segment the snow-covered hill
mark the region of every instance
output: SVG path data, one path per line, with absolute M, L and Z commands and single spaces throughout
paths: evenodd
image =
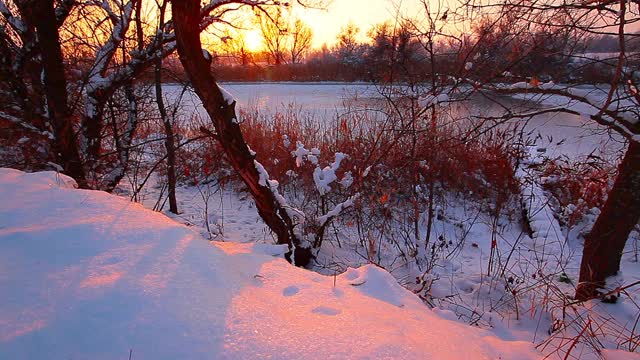
M 448 320 L 431 311 L 411 293 L 400 287 L 390 274 L 374 266 L 352 269 L 334 278 L 290 266 L 280 255 L 285 249 L 276 246 L 209 242 L 190 229 L 139 205 L 102 192 L 76 190 L 72 179 L 52 172 L 30 174 L 8 169 L 0 169 L 0 340 L 0 359 L 128 359 L 243 359 L 270 358 L 317 359 L 367 358 L 376 359 L 532 359 L 540 356 L 531 343 L 501 340 L 491 333 Z

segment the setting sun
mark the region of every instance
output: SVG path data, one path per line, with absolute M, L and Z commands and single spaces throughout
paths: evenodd
M 257 52 L 263 49 L 263 39 L 261 34 L 258 29 L 252 29 L 247 31 L 243 34 L 244 38 L 244 45 L 245 49 L 251 52 Z

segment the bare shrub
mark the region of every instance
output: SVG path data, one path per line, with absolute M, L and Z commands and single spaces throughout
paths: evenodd
M 600 209 L 604 206 L 608 193 L 617 174 L 617 170 L 615 166 L 603 160 L 594 159 L 590 161 L 571 161 L 558 159 L 548 161 L 541 170 L 543 178 L 543 186 L 557 202 L 557 213 L 562 224 L 570 228 L 581 222 L 587 214 L 595 208 Z

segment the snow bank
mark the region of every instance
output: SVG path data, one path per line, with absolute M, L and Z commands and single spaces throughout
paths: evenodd
M 602 349 L 602 356 L 604 360 L 621 360 L 640 359 L 640 355 L 631 353 L 623 350 Z
M 187 228 L 158 213 L 144 209 L 139 205 L 99 191 L 74 190 L 69 178 L 48 173 L 27 174 L 14 170 L 0 169 L 0 295 L 0 359 L 72 358 L 77 359 L 127 359 L 131 350 L 133 359 L 181 359 L 328 358 L 479 359 L 531 359 L 540 357 L 529 343 L 504 341 L 487 332 L 444 319 L 429 310 L 411 293 L 400 287 L 388 273 L 372 265 L 352 270 L 333 278 L 290 266 L 281 256 L 283 248 L 249 244 L 209 243 Z

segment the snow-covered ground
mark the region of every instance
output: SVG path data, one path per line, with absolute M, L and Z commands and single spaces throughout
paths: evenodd
M 463 198 L 439 199 L 430 244 L 417 244 L 421 256 L 404 260 L 393 247 L 377 249 L 376 258 L 368 259 L 368 245 L 360 244 L 349 222 L 339 220 L 329 230 L 314 269 L 324 275 L 291 267 L 282 258 L 283 249 L 272 245 L 273 238 L 258 216 L 252 201 L 229 185 L 223 189 L 207 183 L 177 188 L 180 215 L 164 215 L 143 209 L 154 207 L 160 194 L 155 177 L 137 196 L 142 206 L 128 201 L 126 182 L 118 190 L 124 199 L 98 192 L 72 190 L 72 180 L 54 173 L 24 174 L 16 170 L 0 169 L 0 284 L 0 359 L 79 358 L 150 358 L 432 358 L 563 358 L 568 350 L 571 358 L 634 358 L 640 343 L 637 327 L 640 297 L 637 286 L 626 290 L 615 305 L 593 301 L 583 305 L 567 305 L 577 280 L 581 250 L 579 235 L 588 223 L 568 229 L 560 227 L 540 182 L 521 168 L 523 202 L 530 215 L 533 237 L 528 237 L 514 218 L 493 218 Z M 580 156 L 600 148 L 607 155 L 615 154 L 622 145 L 609 142 L 609 135 L 586 136 L 599 129 L 588 126 L 580 117 L 560 114 L 533 118 L 526 126 L 544 133 L 531 154 Z M 254 99 L 272 110 L 297 95 L 315 111 L 335 111 L 347 89 L 344 84 L 264 84 L 257 86 L 226 84 L 246 107 Z M 623 255 L 622 274 L 611 282 L 611 287 L 640 280 L 640 267 L 637 262 L 639 238 L 634 232 Z M 370 85 L 352 85 L 355 90 L 372 97 Z M 368 264 L 370 260 L 386 267 L 389 272 Z M 419 231 L 426 233 L 425 213 Z M 423 301 L 405 288 L 423 297 Z
M 416 296 L 398 285 L 389 273 L 372 265 L 351 269 L 335 278 L 290 266 L 282 257 L 283 248 L 265 245 L 209 242 L 189 228 L 122 198 L 97 191 L 75 190 L 71 179 L 53 172 L 27 174 L 16 170 L 0 169 L 0 317 L 0 359 L 7 359 L 226 359 L 284 358 L 305 359 L 328 358 L 445 359 L 532 359 L 541 357 L 531 343 L 501 339 L 493 333 L 451 321 L 424 306 Z
M 629 289 L 615 305 L 593 301 L 584 306 L 565 306 L 571 299 L 577 281 L 582 249 L 579 235 L 589 223 L 578 224 L 569 230 L 560 226 L 535 173 L 527 176 L 523 168 L 523 198 L 532 221 L 533 237 L 526 235 L 517 219 L 500 218 L 494 223 L 492 218 L 465 199 L 445 199 L 436 205 L 438 215 L 433 227 L 430 246 L 438 245 L 431 263 L 417 265 L 417 259 L 401 259 L 391 242 L 377 252 L 374 261 L 386 267 L 402 285 L 422 295 L 438 313 L 462 323 L 470 323 L 487 329 L 503 339 L 514 339 L 533 343 L 546 355 L 562 358 L 569 349 L 573 358 L 596 358 L 601 356 L 593 350 L 602 348 L 636 350 L 639 340 L 635 324 L 640 312 L 640 294 L 637 287 Z M 177 191 L 181 214 L 172 217 L 180 222 L 191 226 L 204 237 L 228 242 L 273 243 L 273 238 L 258 216 L 250 199 L 228 187 L 223 189 L 205 184 L 182 186 Z M 578 116 L 563 114 L 547 114 L 530 119 L 526 129 L 539 130 L 542 134 L 533 150 L 533 155 L 579 157 L 594 152 L 610 157 L 624 147 L 600 128 Z M 360 243 L 348 221 L 340 222 L 331 228 L 320 252 L 315 270 L 327 274 L 339 273 L 349 266 L 368 264 L 368 245 Z M 640 280 L 640 268 L 637 261 L 639 234 L 633 234 L 623 256 L 622 275 L 610 285 L 628 284 Z M 292 84 L 267 84 L 255 86 L 267 99 L 263 106 L 274 108 L 277 104 L 268 99 L 268 94 L 280 94 L 285 98 L 296 94 L 286 92 Z M 157 201 L 158 190 L 149 185 L 141 195 L 141 202 L 151 209 Z M 253 95 L 242 91 L 252 88 L 229 84 L 226 88 L 237 93 L 233 86 L 241 87 L 238 98 L 241 106 Z M 324 84 L 321 91 L 332 92 L 336 100 L 345 85 Z M 313 108 L 313 84 L 302 97 Z M 424 213 L 419 228 L 421 235 L 427 231 Z M 420 256 L 425 259 L 426 244 L 419 244 Z M 491 258 L 493 263 L 490 276 L 488 268 Z
M 566 306 L 575 290 L 578 277 L 582 246 L 578 236 L 587 224 L 579 224 L 569 229 L 562 228 L 556 219 L 548 198 L 533 174 L 529 176 L 525 167 L 521 171 L 523 182 L 523 200 L 531 218 L 532 238 L 525 234 L 517 220 L 499 218 L 495 234 L 492 229 L 492 218 L 469 202 L 450 199 L 438 205 L 438 216 L 432 230 L 433 257 L 429 263 L 424 262 L 424 244 L 420 244 L 420 265 L 413 259 L 403 259 L 393 247 L 385 243 L 372 260 L 384 266 L 405 287 L 422 295 L 438 314 L 461 323 L 478 325 L 503 339 L 518 340 L 535 344 L 545 354 L 560 359 L 570 349 L 572 358 L 595 359 L 599 357 L 594 348 L 637 350 L 638 336 L 634 326 L 639 313 L 640 293 L 637 287 L 628 289 L 614 305 L 593 301 L 585 305 Z M 204 184 L 196 186 L 181 186 L 177 191 L 181 215 L 170 215 L 178 221 L 190 226 L 204 237 L 223 241 L 268 244 L 275 242 L 265 225 L 261 222 L 251 201 L 229 188 L 221 189 Z M 348 267 L 367 265 L 368 244 L 360 244 L 354 228 L 348 226 L 348 218 L 330 230 L 319 254 L 314 270 L 328 275 L 339 274 Z M 637 261 L 639 237 L 633 234 L 623 256 L 622 275 L 610 283 L 611 288 L 640 280 L 640 267 Z M 157 199 L 157 191 L 151 186 L 142 195 L 142 203 L 151 208 Z M 588 323 L 596 330 L 583 337 L 577 336 Z M 495 240 L 495 252 L 491 274 L 487 270 Z M 420 222 L 420 233 L 425 234 L 426 219 Z M 206 230 L 207 221 L 211 232 Z
M 533 236 L 524 233 L 518 214 L 495 219 L 463 195 L 438 200 L 430 244 L 417 240 L 411 249 L 402 244 L 407 234 L 401 219 L 387 229 L 384 241 L 376 241 L 375 257 L 371 258 L 370 241 L 357 234 L 351 219 L 339 219 L 327 231 L 327 238 L 319 252 L 314 270 L 326 274 L 341 273 L 347 266 L 359 266 L 372 261 L 383 266 L 405 287 L 421 295 L 430 306 L 459 320 L 489 329 L 501 337 L 533 342 L 546 354 L 562 357 L 567 350 L 579 358 L 598 357 L 593 349 L 608 348 L 636 349 L 635 320 L 640 312 L 638 288 L 632 288 L 614 305 L 595 302 L 589 304 L 589 312 L 580 306 L 565 307 L 571 300 L 577 282 L 582 250 L 581 235 L 591 225 L 597 214 L 597 209 L 587 215 L 587 221 L 568 228 L 560 225 L 536 171 L 527 174 L 527 169 L 521 169 L 523 201 L 530 215 Z M 171 217 L 181 222 L 193 226 L 205 237 L 217 240 L 269 243 L 275 241 L 256 213 L 251 200 L 231 189 L 200 184 L 196 186 L 183 186 L 178 189 L 181 215 Z M 624 143 L 596 124 L 580 116 L 556 113 L 536 116 L 528 121 L 524 129 L 534 137 L 540 133 L 531 152 L 535 156 L 578 158 L 591 154 L 613 160 L 624 147 Z M 275 84 L 224 84 L 243 107 L 258 99 L 263 109 L 276 109 L 294 100 L 303 110 L 316 111 L 332 101 L 336 110 L 344 97 L 357 92 L 362 101 L 374 98 L 376 90 L 373 86 L 358 84 Z M 610 285 L 628 284 L 640 279 L 640 271 L 637 260 L 640 237 L 634 232 L 624 253 L 622 275 Z M 488 102 L 474 103 L 475 99 L 449 107 L 453 117 L 473 114 L 495 116 L 495 104 Z M 535 109 L 559 105 L 557 98 L 519 97 L 504 100 L 507 104 Z M 143 190 L 142 203 L 152 209 L 158 198 L 158 190 L 150 186 Z M 578 337 L 584 325 L 609 328 L 591 336 Z M 418 233 L 426 234 L 426 214 L 422 213 Z

